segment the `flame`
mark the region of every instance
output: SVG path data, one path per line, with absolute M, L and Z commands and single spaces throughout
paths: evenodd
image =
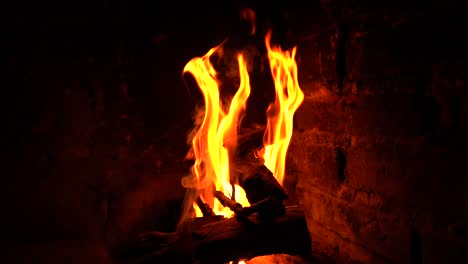
M 267 49 L 271 72 L 273 77 L 275 86 L 276 98 L 274 102 L 270 104 L 267 110 L 267 125 L 264 137 L 264 152 L 265 166 L 272 171 L 277 180 L 282 186 L 285 170 L 286 154 L 292 136 L 293 126 L 293 117 L 295 112 L 301 104 L 304 98 L 304 95 L 298 83 L 297 72 L 297 65 L 295 61 L 296 47 L 289 51 L 282 51 L 280 47 L 272 47 L 270 43 L 271 39 L 271 31 L 266 36 L 265 41 Z
M 213 196 L 215 190 L 221 191 L 229 198 L 233 193 L 230 175 L 229 158 L 235 150 L 238 130 L 240 126 L 240 120 L 246 109 L 246 103 L 251 91 L 246 62 L 242 55 L 238 55 L 240 82 L 239 88 L 228 106 L 223 105 L 220 99 L 220 92 L 215 70 L 209 59 L 221 46 L 212 49 L 202 57 L 196 57 L 189 61 L 182 72 L 191 72 L 204 96 L 205 108 L 203 121 L 192 140 L 192 145 L 195 163 L 192 169 L 196 179 L 194 186 L 199 190 L 199 194 L 202 200 L 210 205 L 215 214 L 230 217 L 234 214 L 230 209 L 223 207 Z M 267 110 L 267 125 L 264 136 L 264 147 L 260 155 L 264 158 L 266 167 L 272 171 L 275 177 L 281 185 L 284 179 L 286 154 L 292 135 L 294 114 L 304 99 L 304 95 L 299 86 L 297 75 L 297 65 L 295 61 L 296 47 L 289 51 L 284 51 L 279 47 L 272 47 L 270 43 L 271 39 L 271 31 L 265 39 L 272 76 L 274 80 L 276 96 L 275 101 L 270 104 Z M 245 192 L 239 185 L 234 185 L 235 200 L 243 206 L 249 206 Z M 194 207 L 197 217 L 203 215 L 199 207 L 194 203 Z M 227 139 L 235 143 L 224 144 Z
M 202 57 L 197 57 L 189 61 L 186 65 L 183 72 L 189 72 L 194 76 L 197 83 L 204 96 L 205 106 L 204 119 L 199 129 L 193 138 L 192 143 L 195 159 L 195 163 L 193 167 L 193 172 L 196 177 L 197 186 L 200 190 L 200 197 L 213 208 L 215 214 L 229 217 L 234 214 L 231 210 L 222 206 L 218 201 L 213 198 L 213 194 L 215 190 L 219 190 L 229 197 L 232 193 L 232 185 L 230 184 L 229 167 L 229 154 L 233 152 L 236 145 L 223 145 L 225 138 L 236 138 L 239 125 L 239 119 L 245 110 L 247 98 L 250 94 L 250 86 L 246 63 L 242 55 L 238 55 L 238 59 L 240 76 L 240 83 L 239 88 L 233 98 L 226 113 L 225 106 L 221 104 L 219 86 L 216 77 L 216 72 L 210 61 L 210 57 L 220 48 L 219 46 L 212 49 Z M 235 184 L 236 201 L 244 206 L 249 206 L 244 190 Z M 201 216 L 201 212 L 194 203 L 196 216 Z

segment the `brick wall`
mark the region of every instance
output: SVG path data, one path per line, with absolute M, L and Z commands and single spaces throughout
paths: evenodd
M 297 193 L 306 211 L 314 252 L 329 255 L 342 262 L 383 263 L 450 263 L 467 257 L 466 225 L 468 196 L 465 191 L 467 170 L 466 138 L 467 86 L 464 43 L 460 36 L 462 18 L 455 7 L 426 6 L 420 9 L 382 8 L 360 5 L 360 9 L 337 5 L 335 1 L 322 1 L 335 3 L 328 14 L 324 7 L 323 30 L 302 35 L 298 49 L 302 89 L 306 95 L 304 102 L 296 114 L 296 128 L 289 154 L 289 168 L 298 179 Z M 333 15 L 338 9 L 341 16 Z

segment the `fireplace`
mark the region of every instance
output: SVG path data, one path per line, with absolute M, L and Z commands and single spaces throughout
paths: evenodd
M 201 57 L 214 47 L 222 47 L 223 53 L 211 58 L 228 103 L 238 90 L 241 79 L 237 54 L 242 52 L 249 77 L 250 95 L 245 103 L 238 136 L 257 140 L 259 151 L 264 145 L 264 132 L 268 119 L 267 109 L 277 96 L 265 39 L 271 31 L 271 45 L 285 51 L 296 49 L 297 79 L 303 98 L 292 118 L 292 135 L 287 150 L 284 179 L 278 181 L 287 195 L 279 209 L 267 217 L 273 222 L 286 219 L 282 228 L 255 222 L 258 233 L 250 231 L 236 244 L 227 246 L 217 243 L 207 246 L 219 252 L 239 252 L 226 260 L 263 263 L 457 263 L 467 259 L 468 210 L 466 154 L 467 57 L 463 11 L 467 6 L 456 1 L 435 1 L 429 4 L 351 2 L 330 0 L 307 3 L 296 1 L 268 5 L 254 1 L 234 1 L 193 4 L 144 2 L 136 4 L 127 1 L 84 3 L 75 6 L 56 3 L 34 4 L 30 1 L 15 7 L 12 30 L 7 39 L 9 70 L 13 85 L 7 98 L 15 104 L 6 110 L 5 151 L 8 155 L 5 180 L 3 230 L 7 263 L 122 263 L 138 263 L 160 249 L 155 246 L 143 249 L 134 241 L 143 235 L 156 240 L 178 232 L 188 218 L 192 229 L 208 224 L 245 231 L 235 217 L 200 216 L 204 202 L 213 210 L 216 198 L 195 194 L 187 201 L 188 184 L 181 184 L 193 171 L 194 158 L 189 155 L 193 138 L 187 136 L 194 127 L 194 117 L 206 103 L 196 78 L 181 73 L 192 58 Z M 268 245 L 242 259 L 243 243 L 259 234 L 265 237 L 255 242 Z M 203 251 L 202 262 L 210 258 L 210 251 Z M 222 195 L 230 201 L 231 190 Z M 196 221 L 193 207 L 200 209 Z M 273 250 L 263 250 L 273 245 L 279 246 Z M 61 13 L 51 13 L 57 7 Z

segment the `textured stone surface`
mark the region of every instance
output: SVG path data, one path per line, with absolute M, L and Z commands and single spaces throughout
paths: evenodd
M 297 188 L 307 215 L 314 251 L 333 256 L 338 262 L 385 263 L 444 263 L 457 258 L 466 259 L 467 239 L 459 239 L 464 230 L 463 223 L 467 221 L 466 204 L 468 197 L 463 189 L 467 181 L 466 160 L 466 112 L 466 65 L 459 61 L 467 55 L 458 37 L 460 14 L 449 8 L 433 9 L 421 5 L 417 13 L 413 6 L 388 5 L 376 6 L 360 2 L 346 4 L 340 1 L 328 1 L 323 3 L 339 22 L 334 29 L 316 35 L 316 43 L 304 45 L 308 50 L 300 61 L 317 64 L 304 66 L 310 76 L 301 82 L 306 99 L 295 115 L 296 129 L 290 149 L 288 166 L 293 166 L 298 180 Z M 334 44 L 344 42 L 344 47 Z
M 2 150 L 6 154 L 2 185 L 2 238 L 24 243 L 9 251 L 24 257 L 15 262 L 95 262 L 92 256 L 102 254 L 102 242 L 87 242 L 105 238 L 116 239 L 142 229 L 172 229 L 182 194 L 179 180 L 186 168 L 180 160 L 186 152 L 186 133 L 192 125 L 191 112 L 202 100 L 196 89 L 187 88 L 180 73 L 187 61 L 223 41 L 228 35 L 234 40 L 239 19 L 237 3 L 224 6 L 218 1 L 208 8 L 198 2 L 182 5 L 178 2 L 156 1 L 128 6 L 126 2 L 83 1 L 71 8 L 61 3 L 23 1 L 13 13 L 15 17 L 5 39 L 8 68 L 7 74 L 14 82 L 5 89 L 3 106 Z M 258 29 L 264 33 L 272 25 L 275 37 L 284 44 L 298 45 L 299 78 L 306 99 L 294 118 L 296 129 L 288 157 L 288 189 L 305 206 L 315 253 L 332 256 L 341 262 L 390 263 L 451 263 L 466 259 L 468 230 L 467 164 L 468 84 L 467 75 L 466 4 L 461 1 L 441 0 L 412 3 L 408 1 L 326 0 L 301 3 L 297 1 L 267 5 L 256 2 Z M 258 91 L 262 103 L 269 97 Z M 71 10 L 80 12 L 80 16 L 68 15 Z M 264 123 L 263 110 L 257 119 Z M 62 10 L 55 15 L 48 13 L 56 9 Z M 69 259 L 71 254 L 85 257 Z M 259 43 L 263 43 L 263 36 L 257 36 Z M 172 5 L 164 9 L 160 3 Z M 247 109 L 255 111 L 259 104 Z

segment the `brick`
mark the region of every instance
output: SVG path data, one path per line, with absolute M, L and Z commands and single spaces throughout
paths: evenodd
M 443 158 L 430 154 L 430 147 L 419 142 L 400 144 L 390 141 L 386 143 L 363 145 L 357 145 L 350 147 L 347 151 L 346 183 L 353 187 L 379 193 L 399 204 L 406 207 L 410 205 L 409 200 L 416 204 L 423 201 L 417 197 L 419 195 L 433 201 L 429 194 L 437 185 L 432 178 L 432 174 L 438 171 L 437 166 L 442 170 Z
M 296 131 L 293 137 L 288 160 L 288 167 L 293 166 L 300 187 L 308 185 L 319 186 L 325 190 L 336 193 L 340 185 L 345 184 L 351 187 L 365 191 L 372 195 L 382 196 L 374 201 L 375 206 L 379 206 L 386 210 L 399 206 L 403 208 L 417 207 L 426 212 L 430 212 L 434 210 L 443 210 L 445 203 L 455 204 L 453 201 L 464 201 L 461 181 L 457 175 L 463 174 L 465 160 L 455 160 L 451 157 L 456 154 L 449 149 L 432 146 L 424 137 L 408 137 L 404 138 L 355 136 L 351 137 L 315 130 L 308 130 L 303 132 Z M 343 183 L 339 176 L 339 167 L 336 150 L 338 146 L 343 147 L 346 163 Z M 450 175 L 442 183 L 440 180 L 439 175 Z
M 322 133 L 315 131 L 311 131 L 304 133 L 296 133 L 294 138 L 291 150 L 291 156 L 295 157 L 293 163 L 298 169 L 299 186 L 311 184 L 317 186 L 322 186 L 325 188 L 336 189 L 339 184 L 338 170 L 338 166 L 336 154 L 335 142 L 336 138 L 332 134 Z
M 343 90 L 342 94 L 347 95 L 356 94 L 363 95 L 423 95 L 428 89 L 429 83 L 429 79 L 419 79 L 414 77 L 398 76 L 394 76 L 390 77 L 367 77 L 366 79 L 350 80 L 345 80 L 343 86 Z
M 341 255 L 350 255 L 350 259 L 360 259 L 367 263 L 374 258 L 387 259 L 383 256 L 391 256 L 391 261 L 401 263 L 407 263 L 409 260 L 409 235 L 407 219 L 404 215 L 394 215 L 386 214 L 380 211 L 364 207 L 356 203 L 348 203 L 338 198 L 316 189 L 309 189 L 304 195 L 304 206 L 306 210 L 309 227 L 313 242 L 320 239 L 322 244 L 337 245 Z
M 327 85 L 331 84 L 331 87 L 336 87 L 337 76 L 336 71 L 336 48 L 337 36 L 335 27 L 330 27 L 330 28 L 322 32 L 317 33 L 311 37 L 301 40 L 297 48 L 298 52 L 297 57 L 299 72 L 299 79 L 301 84 L 313 82 L 321 83 Z M 303 89 L 306 94 L 310 94 L 308 88 L 312 88 L 312 87 L 304 85 Z
M 300 132 L 296 131 L 294 132 L 293 139 L 291 145 L 300 146 L 304 146 L 308 144 L 311 145 L 330 146 L 330 147 L 334 145 L 336 141 L 340 139 L 340 136 L 330 132 L 321 131 L 317 129 L 313 129 L 309 130 Z
M 337 81 L 333 80 L 309 80 L 300 83 L 300 88 L 304 93 L 306 100 L 325 103 L 326 102 L 331 103 L 338 102 L 339 98 L 336 93 L 337 89 Z
M 326 102 L 308 98 L 303 103 L 295 114 L 297 127 L 300 131 L 315 128 L 324 131 L 328 131 L 341 134 L 343 133 L 355 136 L 399 136 L 397 137 L 422 135 L 431 133 L 437 127 L 437 108 L 435 103 L 431 97 L 410 96 L 375 96 L 361 95 L 357 96 L 349 96 L 341 97 L 339 101 L 335 102 Z
M 417 135 L 420 130 L 421 120 L 419 113 L 407 112 L 392 112 L 388 111 L 382 112 L 373 112 L 368 110 L 354 109 L 346 112 L 347 117 L 348 115 L 347 131 L 353 135 L 367 135 L 371 134 L 376 135 L 395 135 L 399 136 L 406 135 Z
M 372 208 L 378 210 L 382 209 L 386 202 L 385 198 L 375 192 L 363 191 L 360 188 L 359 190 L 350 186 L 347 184 L 342 184 L 336 194 L 336 196 L 344 201 L 351 203 L 356 203 L 362 206 Z
M 324 255 L 329 258 L 331 257 L 336 261 L 333 263 L 382 263 L 377 261 L 372 252 L 371 252 L 362 246 L 345 239 L 344 239 L 338 234 L 321 224 L 312 220 L 307 222 L 308 223 L 312 239 L 312 255 L 320 257 Z
M 341 239 L 350 240 L 354 237 L 354 232 L 351 227 L 343 218 L 340 214 L 338 207 L 338 201 L 325 194 L 321 193 L 317 191 L 310 190 L 304 193 L 304 207 L 306 215 L 307 220 L 309 224 L 309 228 L 313 239 L 314 225 L 309 223 L 316 223 L 327 228 L 340 235 Z M 333 242 L 333 239 L 327 240 L 325 236 L 325 242 Z
M 378 143 L 359 143 L 347 149 L 347 163 L 345 183 L 356 188 L 376 192 L 381 194 L 404 207 L 415 207 L 428 212 L 437 208 L 444 208 L 444 203 L 448 202 L 452 204 L 456 201 L 461 201 L 460 196 L 463 192 L 459 186 L 465 180 L 454 175 L 460 175 L 463 161 L 453 160 L 454 153 L 446 148 L 437 148 L 424 141 L 415 140 L 414 142 L 403 142 L 396 140 Z M 444 181 L 440 181 L 440 175 L 446 175 Z
M 314 148 L 309 148 L 309 150 L 306 157 L 308 162 L 307 169 L 299 174 L 299 186 L 303 186 L 311 184 L 315 186 L 321 186 L 324 188 L 333 190 L 337 188 L 339 184 L 338 171 L 335 154 L 335 150 L 333 148 L 323 147 L 312 147 Z
M 342 111 L 341 112 L 336 104 L 310 101 L 306 99 L 302 104 L 295 114 L 297 128 L 301 130 L 313 129 L 314 128 L 324 131 L 336 132 L 337 131 L 344 131 L 346 123 L 345 121 L 345 117 Z

